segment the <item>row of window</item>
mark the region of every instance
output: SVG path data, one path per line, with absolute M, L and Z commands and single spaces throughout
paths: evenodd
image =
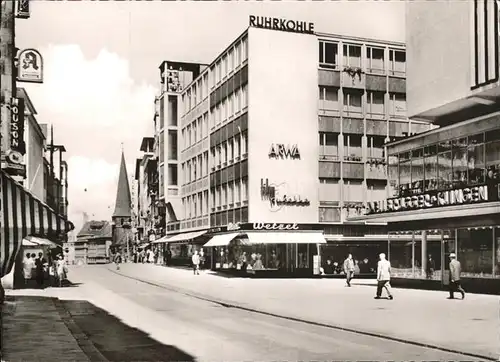
M 359 90 L 343 89 L 343 99 L 339 97 L 340 88 L 336 87 L 319 86 L 319 109 L 324 110 L 338 112 L 342 108 L 345 115 L 360 115 L 364 113 L 372 115 L 379 118 L 383 118 L 387 112 L 390 116 L 406 118 L 406 95 L 403 93 L 388 93 L 386 98 L 386 92 L 366 91 L 366 99 L 364 96 L 364 92 Z
M 229 182 L 225 184 L 212 188 L 210 192 L 212 202 L 211 206 L 216 208 L 223 207 L 233 207 L 235 203 L 239 203 L 243 202 L 248 201 L 248 178 L 243 178 L 233 181 Z
M 182 204 L 184 211 L 185 219 L 189 219 L 208 215 L 209 211 L 209 202 L 208 191 L 204 191 L 187 197 L 182 198 Z
M 224 80 L 236 69 L 248 59 L 248 38 L 244 38 L 232 45 L 226 53 L 222 55 L 210 69 L 210 89 L 212 89 Z
M 198 142 L 204 139 L 209 136 L 208 121 L 208 112 L 205 112 L 204 114 L 193 121 L 188 125 L 183 128 L 181 132 L 182 136 L 182 150 L 185 150 L 190 147 L 194 145 Z
M 232 162 L 236 162 L 237 158 L 242 158 L 248 151 L 248 136 L 247 132 L 243 132 L 231 138 L 217 146 L 211 149 L 211 161 L 212 168 L 217 167 L 225 167 L 228 163 Z
M 198 80 L 188 89 L 181 95 L 183 115 L 187 113 L 194 108 L 204 100 L 208 97 L 209 93 L 208 80 L 208 70 L 200 77 L 198 77 Z
M 373 201 L 384 199 L 386 194 L 386 188 L 381 184 L 369 184 L 365 187 L 361 181 L 357 180 L 346 180 L 342 187 L 337 180 L 327 179 L 320 179 L 319 184 L 319 200 L 326 202 L 339 202 L 342 198 L 341 194 L 343 194 L 343 199 L 346 204 L 353 203 L 363 202 L 366 194 L 366 200 Z
M 219 104 L 211 110 L 210 125 L 211 129 L 231 119 L 238 114 L 246 109 L 248 105 L 248 86 L 245 84 L 244 86 L 236 90 Z
M 343 137 L 343 154 L 344 158 L 357 158 L 361 159 L 363 156 L 362 139 L 363 135 L 345 134 L 340 137 Z M 338 143 L 340 135 L 331 133 L 324 133 L 320 132 L 319 137 L 320 150 L 319 154 L 321 155 L 330 156 L 335 159 L 340 157 L 340 151 Z M 384 137 L 378 136 L 367 136 L 367 158 L 384 158 Z
M 340 43 L 331 41 L 319 41 L 319 60 L 320 66 L 333 69 L 337 69 L 341 66 L 346 67 L 350 67 L 361 68 L 368 73 L 377 74 L 386 74 L 386 67 L 389 75 L 405 76 L 406 72 L 406 54 L 404 49 L 395 49 L 373 46 L 365 46 L 358 44 L 343 44 L 340 48 Z M 342 57 L 342 63 L 339 62 Z
M 201 179 L 209 175 L 208 167 L 209 169 L 208 150 L 202 154 L 200 154 L 185 162 L 181 166 L 181 186 Z
M 485 183 L 489 180 L 500 180 L 500 129 L 439 143 L 396 155 L 389 156 L 389 177 L 391 188 L 391 194 L 395 196 L 403 196 L 421 193 L 425 191 L 440 190 Z

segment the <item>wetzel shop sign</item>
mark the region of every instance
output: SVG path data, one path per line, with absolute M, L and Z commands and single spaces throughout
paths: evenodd
M 423 194 L 397 198 L 393 198 L 381 201 L 369 202 L 367 208 L 367 214 L 371 214 L 412 210 L 465 204 L 478 203 L 488 201 L 488 186 L 484 185 L 451 190 L 431 192 Z

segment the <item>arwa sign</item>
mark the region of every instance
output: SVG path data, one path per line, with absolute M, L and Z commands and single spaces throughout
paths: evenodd
M 276 144 L 272 143 L 268 154 L 269 158 L 276 159 L 284 159 L 288 158 L 293 159 L 300 159 L 300 153 L 297 144 L 290 145 L 280 144 Z

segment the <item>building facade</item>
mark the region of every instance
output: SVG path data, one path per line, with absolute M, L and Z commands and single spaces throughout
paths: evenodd
M 489 2 L 477 0 L 465 3 L 447 2 L 433 6 L 421 3 L 412 3 L 407 5 L 408 69 L 409 78 L 408 86 L 410 117 L 431 121 L 440 128 L 387 145 L 390 189 L 386 199 L 369 205 L 368 214 L 363 220 L 389 222 L 389 256 L 396 276 L 414 283 L 448 284 L 449 279 L 448 266 L 450 253 L 455 253 L 462 266 L 462 277 L 466 289 L 500 293 L 500 116 L 498 109 L 500 92 L 498 54 L 498 6 L 496 1 Z M 422 54 L 440 53 L 441 61 L 433 67 L 433 59 Z M 436 24 L 445 21 L 449 26 L 437 32 Z M 400 241 L 403 237 L 411 238 L 410 242 Z M 439 35 L 429 38 L 430 33 Z
M 377 252 L 386 247 L 387 234 L 383 225 L 361 226 L 347 222 L 347 217 L 363 214 L 368 201 L 383 199 L 387 192 L 387 170 L 384 143 L 399 140 L 431 128 L 430 122 L 408 121 L 406 114 L 406 52 L 404 44 L 318 33 L 291 32 L 268 29 L 257 22 L 242 34 L 180 92 L 178 132 L 178 197 L 181 203 L 180 221 L 172 222 L 167 217 L 167 232 L 170 242 L 184 243 L 197 240 L 201 246 L 212 229 L 225 230 L 233 224 L 300 224 L 299 229 L 322 229 L 328 243 L 321 246 L 323 257 L 341 261 L 349 251 L 359 250 L 357 258 L 374 263 Z

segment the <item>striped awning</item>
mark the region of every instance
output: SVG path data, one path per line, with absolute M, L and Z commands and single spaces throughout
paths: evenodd
M 57 213 L 47 205 L 34 196 L 21 185 L 14 180 L 0 169 L 0 277 L 2 277 L 11 271 L 18 252 L 22 244 L 22 240 L 28 236 L 32 236 L 56 240 L 60 239 L 65 234 L 74 229 L 74 225 L 61 215 Z

